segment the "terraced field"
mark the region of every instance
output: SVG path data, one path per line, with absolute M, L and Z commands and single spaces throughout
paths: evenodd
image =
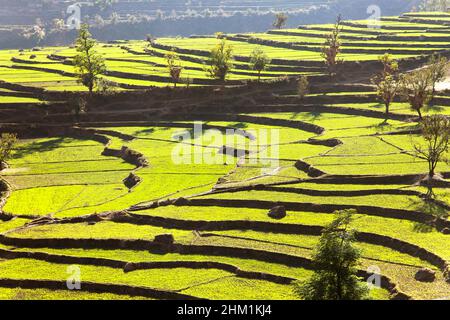
M 411 14 L 383 19 L 379 29 L 368 28 L 367 21 L 347 21 L 343 37 L 346 74 L 336 84 L 325 77 L 319 51 L 329 25 L 312 25 L 293 30 L 276 30 L 263 34 L 227 35 L 235 50 L 235 67 L 225 87 L 206 77 L 202 63 L 217 38 L 158 39 L 152 48 L 138 41 L 103 44 L 99 49 L 107 59 L 108 79 L 117 83 L 118 92 L 111 97 L 97 97 L 86 113 L 75 119 L 67 102 L 74 92 L 83 90 L 74 77 L 71 61 L 75 51 L 71 48 L 47 48 L 32 52 L 13 50 L 0 52 L 1 132 L 17 132 L 20 140 L 6 169 L 1 172 L 3 197 L 0 224 L 0 298 L 9 299 L 296 299 L 291 282 L 308 278 L 312 273 L 311 255 L 324 226 L 332 221 L 335 210 L 356 209 L 354 225 L 362 258 L 359 275 L 366 279 L 375 265 L 382 273 L 382 288 L 371 290 L 372 299 L 440 299 L 450 297 L 449 201 L 450 165 L 440 162 L 437 168 L 445 180 L 432 201 L 424 199 L 427 190 L 418 183 L 427 171 L 427 163 L 413 155 L 413 141 L 419 141 L 416 116 L 403 101 L 395 102 L 388 122 L 368 80 L 368 71 L 374 70 L 379 55 L 387 51 L 399 59 L 402 70 L 418 67 L 435 51 L 447 56 L 450 38 L 444 15 Z M 192 88 L 143 90 L 169 85 L 164 56 L 171 49 L 179 52 Z M 259 84 L 242 82 L 256 79 L 256 74 L 248 67 L 249 53 L 260 45 L 273 60 L 262 79 L 274 80 L 287 75 L 288 79 Z M 449 114 L 450 94 L 442 90 L 426 114 Z M 301 100 L 296 93 L 296 84 L 288 76 L 309 75 L 312 92 Z M 82 278 L 82 291 L 67 291 L 66 281 L 76 265 Z M 413 275 L 423 266 L 436 270 L 436 280 L 430 283 L 418 282 Z M 286 206 L 287 217 L 276 221 L 266 214 L 276 205 Z M 159 239 L 166 234 L 172 234 L 176 242 L 167 244 Z

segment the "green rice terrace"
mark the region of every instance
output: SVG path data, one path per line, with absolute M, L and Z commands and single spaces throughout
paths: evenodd
M 160 38 L 153 41 L 120 41 L 98 44 L 97 51 L 104 56 L 107 70 L 103 77 L 112 84 L 112 93 L 93 95 L 85 112 L 75 115 L 71 106 L 75 98 L 88 92 L 77 80 L 73 59 L 77 52 L 73 46 L 0 51 L 0 132 L 16 133 L 19 140 L 1 173 L 0 230 L 0 299 L 297 299 L 291 283 L 309 278 L 315 269 L 310 260 L 323 228 L 333 220 L 335 210 L 356 209 L 352 225 L 356 230 L 356 245 L 362 253 L 358 274 L 363 282 L 375 265 L 381 275 L 381 288 L 370 290 L 371 299 L 450 299 L 450 193 L 450 165 L 443 160 L 436 166 L 441 178 L 433 199 L 426 198 L 427 188 L 420 183 L 428 171 L 428 162 L 415 156 L 412 143 L 421 139 L 417 115 L 405 101 L 394 100 L 387 120 L 370 79 L 380 68 L 379 57 L 388 52 L 404 72 L 420 68 L 434 52 L 450 58 L 450 13 L 412 13 L 397 17 L 383 17 L 378 28 L 368 27 L 368 21 L 344 21 L 342 35 L 342 72 L 331 82 L 321 56 L 322 46 L 333 25 L 310 25 L 292 29 L 279 29 L 257 34 L 221 34 L 233 48 L 233 65 L 225 84 L 206 75 L 204 64 L 212 48 L 220 41 L 215 35 L 186 38 Z M 450 115 L 450 93 L 442 82 L 432 107 L 425 109 L 424 116 L 435 114 Z M 165 55 L 176 51 L 184 68 L 180 85 L 173 89 Z M 250 53 L 260 47 L 272 61 L 258 82 L 258 73 L 250 68 Z M 67 290 L 66 283 L 72 266 L 78 266 L 82 281 L 81 290 Z M 297 93 L 297 76 L 307 76 L 312 87 L 303 99 Z M 437 276 L 433 282 L 418 281 L 415 276 L 422 267 L 432 269 Z M 283 206 L 288 214 L 280 220 L 267 215 L 275 206 Z

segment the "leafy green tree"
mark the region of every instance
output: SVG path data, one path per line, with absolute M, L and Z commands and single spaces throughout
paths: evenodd
M 399 93 L 400 89 L 400 82 L 397 75 L 398 69 L 398 63 L 394 60 L 393 60 L 389 54 L 385 54 L 385 55 L 379 58 L 379 60 L 382 64 L 383 68 L 382 72 L 378 75 L 372 77 L 371 81 L 376 87 L 376 91 L 377 95 L 381 101 L 385 106 L 385 116 L 387 121 L 389 117 L 389 110 L 391 104 Z
M 428 68 L 429 73 L 430 71 L 430 79 L 432 88 L 431 97 L 431 101 L 429 102 L 433 102 L 436 92 L 436 84 L 444 80 L 448 69 L 448 62 L 447 58 L 439 56 L 440 55 L 432 55 L 429 61 Z
M 302 298 L 306 300 L 360 300 L 368 298 L 368 286 L 360 281 L 356 275 L 358 262 L 361 256 L 360 251 L 354 247 L 355 233 L 350 227 L 354 210 L 336 211 L 336 217 L 329 225 L 325 227 L 314 254 L 313 260 L 316 270 L 313 275 L 308 281 L 296 283 L 294 287 L 295 292 Z
M 271 60 L 264 51 L 260 48 L 255 48 L 252 53 L 250 57 L 250 65 L 252 69 L 258 72 L 258 83 L 260 80 L 261 76 L 261 72 L 267 70 L 268 66 L 271 62 Z
M 343 61 L 340 59 L 338 59 L 338 54 L 339 55 L 341 51 L 341 46 L 340 35 L 343 30 L 342 22 L 342 18 L 339 14 L 333 28 L 331 33 L 326 36 L 326 40 L 322 48 L 322 53 L 321 55 L 324 60 L 326 66 L 328 70 L 330 77 L 336 73 L 337 66 Z
M 426 144 L 415 144 L 414 149 L 418 157 L 424 159 L 428 162 L 429 170 L 428 174 L 430 178 L 434 178 L 436 167 L 440 161 L 449 161 L 444 157 L 449 151 L 450 129 L 450 121 L 445 115 L 434 115 L 425 117 L 420 124 L 423 138 Z
M 174 52 L 170 52 L 165 56 L 167 62 L 169 73 L 175 88 L 180 81 L 183 68 L 181 65 L 180 60 L 178 54 Z
M 79 35 L 76 41 L 76 50 L 79 54 L 74 57 L 74 65 L 80 82 L 89 89 L 89 92 L 92 93 L 97 81 L 98 81 L 100 75 L 106 74 L 106 67 L 104 59 L 101 55 L 96 52 L 95 47 L 97 43 L 92 37 L 89 31 L 87 24 L 83 24 L 79 32 Z
M 7 160 L 10 156 L 14 146 L 16 143 L 17 139 L 17 135 L 15 134 L 8 133 L 4 133 L 1 135 L 0 144 L 0 170 L 3 162 Z
M 275 14 L 275 20 L 272 26 L 278 29 L 282 29 L 286 24 L 288 19 L 288 17 L 285 13 L 281 12 Z
M 233 50 L 232 46 L 228 44 L 224 37 L 211 51 L 209 58 L 207 62 L 207 74 L 212 78 L 221 80 L 223 82 L 225 81 L 229 71 L 233 68 L 232 60 L 233 58 Z
M 422 110 L 426 104 L 428 104 L 432 97 L 432 90 L 431 73 L 426 69 L 419 69 L 406 74 L 401 77 L 401 95 L 409 102 L 411 109 L 417 112 L 420 120 L 422 120 Z

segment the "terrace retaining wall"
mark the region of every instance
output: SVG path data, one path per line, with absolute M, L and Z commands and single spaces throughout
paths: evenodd
M 129 296 L 139 296 L 151 298 L 173 300 L 200 300 L 199 298 L 192 296 L 171 291 L 166 291 L 144 287 L 114 284 L 95 283 L 87 281 L 82 282 L 83 291 L 93 293 L 110 293 Z M 47 280 L 15 279 L 10 279 L 0 278 L 0 287 L 7 288 L 38 289 L 43 289 L 67 291 L 67 281 Z
M 436 227 L 440 231 L 446 228 L 450 228 L 450 221 L 445 218 L 436 217 L 430 214 L 419 211 L 389 208 L 363 205 L 322 204 L 310 203 L 291 202 L 279 201 L 277 202 L 261 200 L 218 199 L 190 199 L 188 206 L 215 206 L 239 208 L 272 209 L 275 205 L 283 205 L 287 210 L 323 213 L 333 213 L 340 210 L 356 210 L 359 214 L 364 214 L 397 219 L 413 221 Z M 130 210 L 136 210 L 133 206 Z M 139 208 L 138 210 L 143 210 L 143 208 Z

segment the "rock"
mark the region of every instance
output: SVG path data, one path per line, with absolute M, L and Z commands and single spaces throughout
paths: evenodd
M 422 268 L 416 273 L 415 278 L 417 281 L 426 282 L 432 282 L 434 281 L 436 276 L 436 272 L 428 268 Z
M 4 212 L 0 210 L 0 221 L 6 222 L 11 220 L 15 217 L 11 214 L 5 213 Z
M 136 267 L 134 263 L 126 263 L 126 264 L 123 269 L 124 273 L 126 273 L 131 272 L 136 270 Z
M 443 234 L 446 235 L 450 235 L 450 228 L 444 228 L 442 231 Z
M 123 182 L 125 186 L 129 189 L 131 189 L 138 184 L 141 180 L 141 178 L 136 175 L 137 174 L 131 173 L 130 174 Z
M 103 215 L 103 219 L 104 219 L 116 222 L 129 222 L 130 220 L 130 215 L 125 211 L 116 211 L 112 212 L 108 212 Z
M 393 300 L 410 300 L 410 297 L 402 292 L 396 291 L 393 294 L 392 292 L 390 299 Z
M 174 242 L 174 238 L 172 234 L 162 234 L 155 236 L 155 237 L 153 241 L 156 243 L 166 245 L 172 245 Z
M 282 218 L 286 217 L 286 210 L 284 206 L 278 206 L 274 207 L 269 211 L 268 216 L 274 219 L 284 219 Z
M 222 177 L 218 179 L 217 184 L 223 184 L 227 182 L 227 181 L 228 180 L 223 177 Z
M 32 59 L 36 59 L 37 57 L 37 56 L 33 54 L 32 56 L 31 54 L 29 58 Z
M 190 201 L 188 199 L 181 197 L 177 199 L 172 203 L 176 206 L 184 206 L 188 204 L 189 204 Z

